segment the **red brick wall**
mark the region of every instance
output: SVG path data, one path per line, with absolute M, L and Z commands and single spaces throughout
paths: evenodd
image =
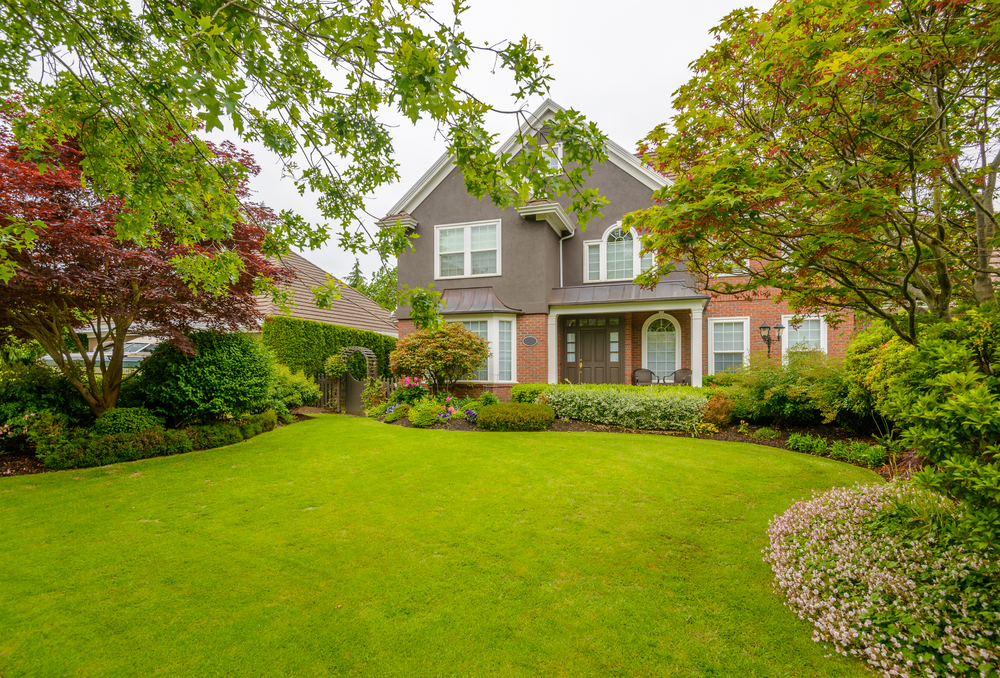
M 629 363 L 628 378 L 631 379 L 631 372 L 642 367 L 642 331 L 644 323 L 651 317 L 657 314 L 657 310 L 630 314 L 632 318 L 631 327 L 632 340 L 631 345 L 631 358 Z M 667 313 L 677 320 L 681 331 L 681 364 L 678 368 L 691 368 L 691 344 L 690 340 L 691 326 L 691 315 L 689 310 L 668 310 Z
M 412 320 L 408 319 L 398 320 L 398 338 L 401 339 L 417 331 Z
M 772 298 L 777 296 L 777 290 L 767 292 L 763 291 L 752 299 L 737 299 L 733 297 L 713 294 L 705 310 L 703 322 L 703 374 L 707 375 L 709 362 L 708 319 L 728 317 L 750 317 L 750 350 L 755 353 L 767 351 L 766 343 L 761 339 L 758 328 L 765 323 L 773 327 L 779 323 L 783 315 L 794 315 L 785 301 L 777 302 Z M 827 350 L 829 355 L 842 358 L 855 331 L 855 322 L 852 314 L 838 327 L 827 326 Z M 774 340 L 772 344 L 771 351 L 772 360 L 781 360 L 781 343 Z M 772 329 L 772 338 L 777 333 Z
M 547 328 L 548 314 L 518 315 L 516 322 L 516 333 L 514 349 L 516 354 L 516 374 L 518 383 L 546 383 L 548 379 L 548 361 Z M 528 336 L 532 336 L 537 339 L 537 343 L 531 347 L 523 345 L 523 339 Z

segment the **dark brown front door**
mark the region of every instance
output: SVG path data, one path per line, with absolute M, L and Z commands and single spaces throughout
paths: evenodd
M 608 383 L 608 354 L 607 329 L 601 328 L 597 329 L 580 331 L 580 382 L 596 384 Z

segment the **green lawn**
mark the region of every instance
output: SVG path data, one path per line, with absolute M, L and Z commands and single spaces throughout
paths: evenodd
M 194 676 L 685 676 L 751 677 L 870 676 L 860 663 L 835 656 L 812 641 L 810 627 L 785 609 L 771 589 L 771 573 L 761 558 L 767 520 L 814 489 L 878 480 L 874 473 L 828 460 L 766 447 L 658 436 L 581 433 L 488 434 L 407 429 L 328 414 L 227 448 L 107 467 L 0 479 L 0 676 Z

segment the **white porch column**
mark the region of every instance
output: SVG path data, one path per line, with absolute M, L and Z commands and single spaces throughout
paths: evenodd
M 548 372 L 548 383 L 553 384 L 558 383 L 558 363 L 559 347 L 558 324 L 558 314 L 554 312 L 550 311 L 548 318 L 547 344 L 548 352 L 547 364 Z
M 691 308 L 691 355 L 692 385 L 695 387 L 702 387 L 702 367 L 703 363 L 702 344 L 703 325 L 702 321 L 703 315 L 703 306 L 699 305 Z

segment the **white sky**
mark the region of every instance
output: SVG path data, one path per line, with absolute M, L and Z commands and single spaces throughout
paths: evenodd
M 656 125 L 669 119 L 672 93 L 692 76 L 687 66 L 713 43 L 708 31 L 733 9 L 752 5 L 750 0 L 703 0 L 699 2 L 659 2 L 647 0 L 577 0 L 468 0 L 472 7 L 462 16 L 466 33 L 475 44 L 518 38 L 524 34 L 541 44 L 553 63 L 551 98 L 564 107 L 576 109 L 593 121 L 612 139 L 629 150 Z M 431 124 L 412 125 L 399 117 L 394 143 L 402 177 L 398 183 L 382 187 L 367 200 L 368 211 L 382 217 L 444 152 L 444 145 Z M 299 196 L 291 180 L 281 180 L 277 160 L 252 147 L 263 170 L 253 183 L 257 199 L 275 210 L 290 209 L 312 222 L 322 222 L 312 198 Z M 511 79 L 491 74 L 492 58 L 474 65 L 474 71 L 466 75 L 463 85 L 498 108 L 513 106 Z M 345 277 L 354 263 L 354 255 L 338 249 L 335 236 L 323 249 L 303 252 L 304 256 L 337 277 Z M 500 133 L 501 142 L 514 132 L 516 123 L 512 115 L 491 118 L 492 131 Z M 359 258 L 366 278 L 380 266 L 377 254 Z M 541 98 L 529 102 L 528 109 L 533 111 L 542 102 Z M 754 5 L 760 9 L 771 5 L 765 0 Z

